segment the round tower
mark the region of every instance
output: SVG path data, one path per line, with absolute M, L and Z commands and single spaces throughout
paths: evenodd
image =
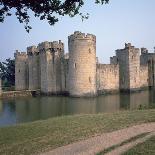
M 68 37 L 69 57 L 69 92 L 70 96 L 80 97 L 83 96 L 95 96 L 96 94 L 96 36 L 95 36 L 91 34 L 86 34 L 76 31 L 78 32 L 74 32 L 74 34 Z

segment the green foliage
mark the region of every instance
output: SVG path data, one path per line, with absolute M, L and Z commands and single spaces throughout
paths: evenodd
M 5 87 L 10 87 L 15 85 L 15 62 L 14 58 L 13 60 L 9 58 L 8 60 L 7 58 L 5 62 L 0 62 L 0 77 L 2 78 L 3 84 Z
M 29 26 L 30 16 L 29 14 L 31 10 L 32 11 L 35 17 L 39 17 L 40 20 L 47 20 L 50 25 L 54 25 L 59 20 L 59 16 L 63 16 L 67 15 L 71 17 L 73 17 L 77 15 L 80 15 L 82 19 L 86 19 L 88 18 L 88 14 L 84 15 L 79 11 L 80 9 L 84 4 L 84 0 L 1 0 L 0 3 L 0 22 L 4 22 L 4 20 L 6 16 L 10 16 L 12 15 L 12 11 L 10 10 L 14 9 L 15 10 L 15 14 L 20 23 L 25 23 L 25 28 L 28 33 L 31 28 L 30 24 Z M 109 2 L 109 0 L 95 0 L 95 3 L 98 4 L 105 4 Z

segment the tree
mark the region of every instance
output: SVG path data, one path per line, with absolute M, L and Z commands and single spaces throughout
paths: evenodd
M 8 60 L 7 58 L 5 62 L 0 62 L 0 75 L 2 79 L 5 84 L 5 86 L 10 87 L 15 85 L 15 62 L 14 58 L 13 60 L 9 58 Z
M 71 17 L 73 17 L 77 15 L 80 15 L 82 19 L 87 19 L 89 15 L 89 14 L 84 15 L 79 11 L 80 9 L 84 4 L 84 0 L 0 0 L 0 22 L 2 23 L 6 17 L 7 16 L 11 16 L 13 11 L 15 14 L 20 23 L 24 23 L 25 24 L 25 28 L 28 33 L 31 28 L 30 24 L 29 26 L 30 16 L 30 10 L 34 15 L 35 17 L 39 17 L 40 20 L 47 20 L 50 25 L 54 25 L 57 21 L 58 23 L 59 16 L 63 16 L 67 15 Z M 93 1 L 97 4 L 105 4 L 109 2 L 109 0 L 95 0 Z

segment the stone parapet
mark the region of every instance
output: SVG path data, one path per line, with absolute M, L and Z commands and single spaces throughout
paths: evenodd
M 82 39 L 83 41 L 83 39 L 87 40 L 91 40 L 95 42 L 96 42 L 96 36 L 92 34 L 87 33 L 89 34 L 82 33 L 78 31 L 75 31 L 74 34 L 73 34 L 68 37 L 68 41 L 70 42 L 71 41 L 77 40 L 78 38 L 78 40 Z
M 16 52 L 14 54 L 15 59 L 27 59 L 27 55 L 28 56 L 26 52 L 19 52 L 17 49 Z
M 31 47 L 27 47 L 27 55 L 29 56 L 38 55 L 39 53 L 39 51 L 36 46 L 29 46 Z
M 84 33 L 78 32 L 74 32 L 74 34 L 70 36 L 69 37 L 68 45 L 69 47 L 69 94 L 72 96 L 78 97 L 81 96 L 92 96 L 96 95 L 96 37 L 93 35 L 87 34 L 86 36 Z
M 58 41 L 48 42 L 48 41 L 40 43 L 39 45 L 38 43 L 38 48 L 40 52 L 45 52 L 49 50 L 51 51 L 56 50 L 61 50 L 59 49 L 64 50 L 64 45 L 61 41 L 61 40 Z

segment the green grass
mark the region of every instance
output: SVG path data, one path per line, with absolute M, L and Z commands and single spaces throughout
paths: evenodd
M 122 142 L 122 143 L 114 145 L 104 150 L 99 153 L 96 154 L 98 155 L 103 155 L 115 149 L 124 145 L 128 143 L 130 143 L 140 138 L 142 138 L 146 136 L 146 135 L 150 133 L 147 132 L 145 133 L 143 133 L 131 138 L 127 140 Z
M 115 113 L 96 114 L 86 115 L 66 116 L 48 119 L 47 120 L 37 121 L 32 123 L 28 123 L 10 127 L 0 128 L 0 154 L 29 154 L 47 151 L 47 150 L 51 149 L 77 141 L 85 139 L 94 136 L 98 135 L 105 132 L 109 132 L 130 126 L 143 123 L 150 122 L 155 122 L 155 110 L 140 110 L 138 111 L 127 111 Z
M 152 136 L 152 137 L 143 143 L 137 145 L 129 150 L 125 153 L 122 155 L 155 155 L 155 136 Z

